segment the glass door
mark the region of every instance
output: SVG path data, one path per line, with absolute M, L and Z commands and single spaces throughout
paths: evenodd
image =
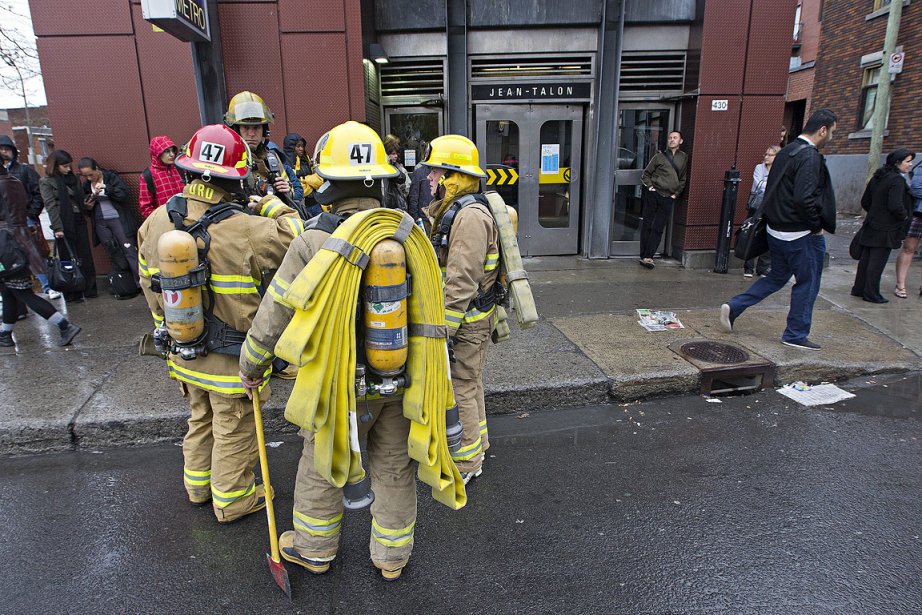
M 442 111 L 424 107 L 390 107 L 385 109 L 385 134 L 393 134 L 400 138 L 401 148 L 400 161 L 411 172 L 418 163 L 423 153 L 423 148 L 435 138 L 442 134 Z
M 581 158 L 583 110 L 581 106 L 561 105 L 526 105 L 477 105 L 476 110 L 476 140 L 481 157 L 481 164 L 488 175 L 485 190 L 496 190 L 519 214 L 518 240 L 523 256 L 576 254 L 578 250 Z
M 656 152 L 666 148 L 668 133 L 671 128 L 671 109 L 641 104 L 623 104 L 619 104 L 619 115 L 617 139 L 618 147 L 617 153 L 616 186 L 611 243 L 611 256 L 636 256 L 639 252 L 639 238 L 642 219 L 642 204 L 643 188 L 641 184 L 642 171 Z M 663 242 L 668 238 L 666 233 Z

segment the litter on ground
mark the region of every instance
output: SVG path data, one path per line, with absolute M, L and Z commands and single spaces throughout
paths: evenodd
M 855 395 L 844 390 L 833 384 L 826 383 L 812 386 L 799 381 L 794 383 L 789 384 L 777 389 L 779 393 L 791 399 L 804 406 L 816 406 L 833 404 L 848 399 L 854 398 Z

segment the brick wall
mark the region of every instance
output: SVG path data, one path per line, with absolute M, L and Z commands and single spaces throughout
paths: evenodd
M 834 141 L 824 151 L 828 154 L 867 154 L 870 139 L 849 139 L 848 134 L 857 131 L 861 100 L 862 69 L 860 62 L 862 56 L 882 49 L 887 23 L 887 15 L 869 21 L 865 19 L 873 10 L 873 0 L 826 1 L 823 19 L 823 36 L 817 62 L 812 104 L 813 109 L 828 107 L 839 117 L 838 128 Z M 903 8 L 898 43 L 906 54 L 903 72 L 892 83 L 891 94 L 892 100 L 888 125 L 889 135 L 884 140 L 884 153 L 905 145 L 917 149 L 922 139 L 922 123 L 918 118 L 918 100 L 922 85 L 922 2 L 913 2 Z
M 788 83 L 786 100 L 793 101 L 807 99 L 809 108 L 809 101 L 811 99 L 815 78 L 815 68 L 807 68 L 790 73 Z M 810 113 L 808 108 L 807 114 Z

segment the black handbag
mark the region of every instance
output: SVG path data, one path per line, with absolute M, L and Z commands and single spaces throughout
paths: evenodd
M 744 221 L 736 233 L 736 240 L 734 248 L 734 255 L 741 260 L 746 261 L 761 256 L 769 251 L 766 226 L 762 213 L 761 202 L 755 212 Z
M 86 286 L 86 280 L 80 268 L 80 260 L 76 257 L 72 248 L 64 237 L 55 241 L 53 253 L 49 261 L 49 285 L 52 289 L 62 293 L 82 293 Z M 61 259 L 59 251 L 59 244 L 63 241 L 70 256 L 69 260 Z
M 0 228 L 0 280 L 25 274 L 27 275 L 29 271 L 29 264 L 26 252 L 22 249 L 13 233 L 6 228 Z
M 856 260 L 860 260 L 862 248 L 860 243 L 865 225 L 863 224 L 858 230 L 849 244 L 849 254 L 852 259 Z

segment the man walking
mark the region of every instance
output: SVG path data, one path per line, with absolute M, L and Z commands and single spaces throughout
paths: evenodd
M 688 159 L 688 155 L 678 149 L 683 142 L 680 131 L 671 131 L 668 136 L 668 147 L 666 151 L 657 152 L 643 171 L 641 181 L 648 191 L 643 206 L 640 239 L 640 265 L 652 270 L 655 266 L 652 258 L 660 242 L 675 201 L 684 190 L 686 182 Z
M 828 109 L 821 109 L 811 115 L 801 135 L 779 151 L 769 174 L 763 204 L 772 266 L 766 277 L 758 279 L 745 293 L 734 296 L 720 308 L 719 321 L 725 332 L 732 332 L 734 321 L 743 311 L 784 287 L 793 275 L 796 279 L 792 290 L 786 328 L 782 336 L 782 344 L 806 350 L 820 350 L 820 346 L 808 339 L 811 327 L 813 306 L 819 291 L 825 252 L 824 231 L 835 233 L 836 221 L 835 197 L 824 159 L 818 150 L 832 140 L 836 125 L 836 115 Z

